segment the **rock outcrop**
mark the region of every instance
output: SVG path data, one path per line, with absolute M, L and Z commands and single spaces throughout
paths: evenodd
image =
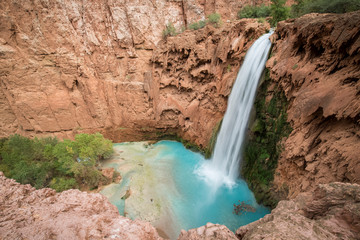
M 178 240 L 236 240 L 238 239 L 233 232 L 230 231 L 226 226 L 217 224 L 207 223 L 206 225 L 195 229 L 191 229 L 187 231 L 184 230 L 183 229 L 178 238 Z
M 150 94 L 154 104 L 155 116 L 158 116 L 160 122 L 176 120 L 182 136 L 202 146 L 206 146 L 212 134 L 213 127 L 222 119 L 226 109 L 227 101 L 231 89 L 247 50 L 257 38 L 269 28 L 268 24 L 259 23 L 255 20 L 239 20 L 231 24 L 224 24 L 220 30 L 210 25 L 197 31 L 187 31 L 176 37 L 170 38 L 158 47 L 153 56 L 152 60 L 154 64 L 153 81 L 155 91 Z
M 302 193 L 292 200 L 288 200 L 280 201 L 278 205 L 272 212 L 261 219 L 240 228 L 236 231 L 236 235 L 241 239 L 245 240 L 249 239 L 253 240 L 262 239 L 335 239 L 359 239 L 360 233 L 360 185 L 356 184 L 342 183 L 321 184 L 316 188 L 315 192 Z
M 5 178 L 0 171 L 0 238 L 3 239 L 104 239 L 161 239 L 158 234 L 155 228 L 149 223 L 137 220 L 133 221 L 121 216 L 115 206 L 111 204 L 105 197 L 99 194 L 91 194 L 74 190 L 65 191 L 61 193 L 57 193 L 53 190 L 48 188 L 37 190 L 29 185 L 21 185 L 13 180 Z
M 273 38 L 274 46 L 271 59 L 267 62 L 267 66 L 270 70 L 270 76 L 284 91 L 289 104 L 287 112 L 293 131 L 284 143 L 284 149 L 279 159 L 274 181 L 275 187 L 289 198 L 293 198 L 301 192 L 314 190 L 318 184 L 334 182 L 334 181 L 356 183 L 360 183 L 360 66 L 360 11 L 340 15 L 334 14 L 309 14 L 297 19 L 292 19 L 279 23 Z
M 75 133 L 99 131 L 115 141 L 149 140 L 157 136 L 159 132 L 177 133 L 205 147 L 209 130 L 204 134 L 203 129 L 212 129 L 214 123 L 202 122 L 204 127 L 199 128 L 198 120 L 202 113 L 210 114 L 216 112 L 214 119 L 218 120 L 225 109 L 227 95 L 240 64 L 233 60 L 240 60 L 245 51 L 258 36 L 265 32 L 265 27 L 253 20 L 228 23 L 226 19 L 234 18 L 239 6 L 234 0 L 212 1 L 164 1 L 69 1 L 65 0 L 20 2 L 7 0 L 0 3 L 0 76 L 1 80 L 0 103 L 0 138 L 15 133 L 30 136 L 52 135 L 71 138 Z M 188 31 L 175 37 L 168 38 L 168 43 L 162 42 L 162 31 L 168 23 L 172 22 L 179 32 L 181 27 L 204 18 L 209 13 L 214 11 L 223 13 L 223 25 L 218 30 L 211 27 L 195 32 Z M 174 71 L 187 77 L 175 81 L 183 81 L 182 86 L 173 82 L 175 76 Z M 179 69 L 173 69 L 182 63 L 187 65 Z M 167 65 L 163 67 L 161 60 L 166 60 Z M 192 130 L 183 135 L 190 125 Z M 212 110 L 196 111 L 200 108 L 204 108 Z M 183 95 L 180 101 L 176 95 Z M 159 45 L 161 50 L 154 53 Z M 169 93 L 175 97 L 166 97 Z M 202 95 L 209 95 L 206 100 Z

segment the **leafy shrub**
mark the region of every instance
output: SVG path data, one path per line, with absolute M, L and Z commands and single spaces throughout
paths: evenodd
M 18 135 L 11 136 L 7 139 L 0 141 L 0 170 L 4 172 L 5 176 L 12 178 L 23 184 L 30 184 L 36 188 L 41 188 L 50 186 L 59 191 L 76 186 L 85 185 L 91 188 L 97 186 L 98 182 L 102 180 L 101 172 L 95 167 L 99 160 L 110 157 L 113 151 L 111 141 L 104 139 L 100 133 L 94 134 L 80 134 L 75 136 L 75 141 L 65 140 L 60 142 L 55 138 L 31 139 Z
M 169 36 L 176 36 L 177 34 L 176 30 L 172 23 L 170 23 L 172 22 L 168 23 L 162 33 L 163 37 L 166 38 Z
M 278 23 L 277 22 L 287 19 L 289 17 L 290 9 L 286 7 L 285 6 L 286 0 L 271 0 L 271 9 L 270 7 L 272 19 L 271 21 L 271 25 L 274 26 Z
M 221 24 L 221 15 L 218 13 L 212 13 L 214 14 L 210 14 L 208 17 L 208 22 L 212 24 L 216 27 L 219 27 Z
M 360 0 L 295 0 L 296 4 L 292 5 L 291 10 L 291 16 L 294 17 L 298 17 L 308 13 L 343 13 L 360 10 Z
M 57 178 L 53 178 L 50 183 L 50 187 L 59 192 L 74 188 L 76 185 L 76 181 L 74 178 L 56 177 Z
M 265 18 L 269 16 L 270 16 L 270 6 L 263 5 L 259 6 L 246 5 L 244 8 L 239 11 L 237 15 L 239 19 L 246 18 Z
M 206 25 L 206 21 L 202 20 L 198 22 L 195 22 L 189 25 L 188 28 L 189 29 L 193 30 L 197 30 L 205 27 Z

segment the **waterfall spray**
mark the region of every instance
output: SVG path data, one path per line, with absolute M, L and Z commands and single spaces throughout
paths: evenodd
M 254 101 L 259 80 L 265 67 L 265 65 L 271 45 L 269 38 L 272 32 L 260 36 L 251 47 L 247 53 L 236 79 L 228 101 L 228 106 L 216 142 L 212 158 L 197 170 L 197 174 L 203 177 L 213 185 L 215 189 L 224 184 L 231 186 L 235 182 L 239 175 L 239 166 L 241 161 L 241 157 L 245 136 L 248 126 L 248 121 Z

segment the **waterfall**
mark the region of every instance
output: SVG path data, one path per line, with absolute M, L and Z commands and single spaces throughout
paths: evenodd
M 228 101 L 228 106 L 216 142 L 212 158 L 197 170 L 197 174 L 203 177 L 217 188 L 224 183 L 231 186 L 235 182 L 239 175 L 239 168 L 244 140 L 248 126 L 248 122 L 255 97 L 259 80 L 265 67 L 265 65 L 271 45 L 269 38 L 272 32 L 260 36 L 251 47 L 248 51 L 236 79 Z

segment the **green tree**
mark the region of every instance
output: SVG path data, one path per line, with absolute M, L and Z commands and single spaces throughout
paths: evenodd
M 360 0 L 297 0 L 294 2 L 296 3 L 291 6 L 291 16 L 293 17 L 297 17 L 310 13 L 343 13 L 360 10 Z
M 23 184 L 30 184 L 37 188 L 47 187 L 49 186 L 59 191 L 84 185 L 94 189 L 103 178 L 101 173 L 96 167 L 98 162 L 103 159 L 110 157 L 113 151 L 111 141 L 104 138 L 99 132 L 95 134 L 80 134 L 75 136 L 75 141 L 67 140 L 59 141 L 55 138 L 30 139 L 19 135 L 15 135 L 11 136 L 7 139 L 0 140 L 0 171 L 4 172 L 5 176 L 12 178 Z
M 287 19 L 289 16 L 289 9 L 286 7 L 285 6 L 286 0 L 271 0 L 271 17 L 272 15 L 271 25 L 274 26 L 278 23 L 277 22 Z
M 220 26 L 222 22 L 221 21 L 221 15 L 218 13 L 213 13 L 208 16 L 208 21 L 209 23 L 215 25 L 213 26 L 218 27 Z
M 270 16 L 271 12 L 270 10 L 270 6 L 263 5 L 259 6 L 246 5 L 245 7 L 241 9 L 238 13 L 238 17 L 239 19 L 244 18 L 265 18 L 269 16 Z

